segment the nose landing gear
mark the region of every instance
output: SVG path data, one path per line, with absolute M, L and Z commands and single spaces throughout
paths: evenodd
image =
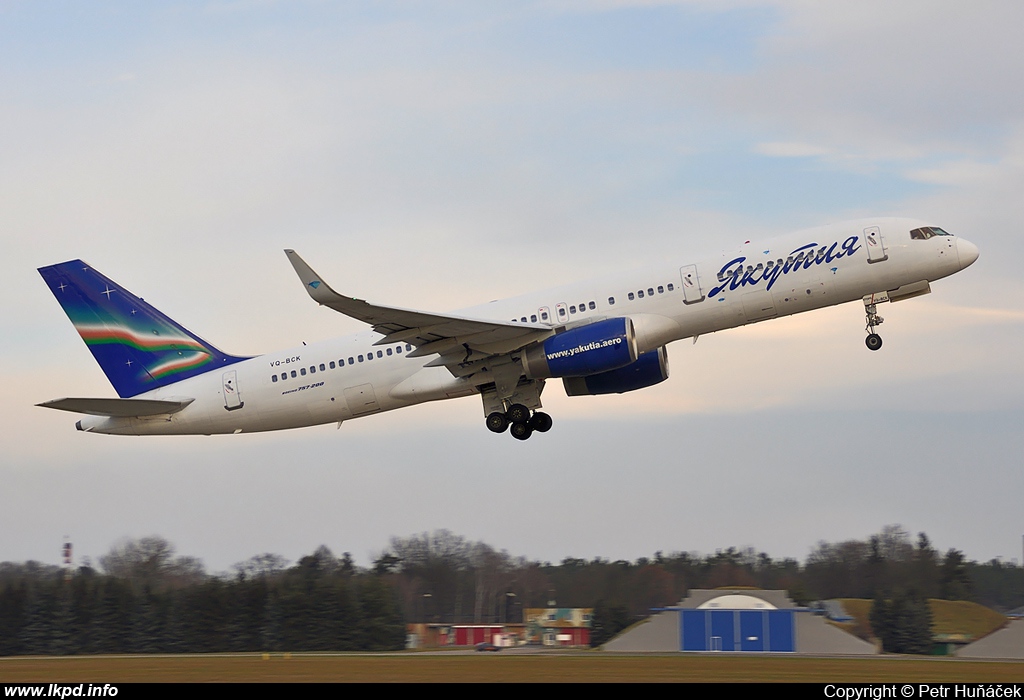
M 875 327 L 881 325 L 884 319 L 877 314 L 877 308 L 874 300 L 870 300 L 866 297 L 864 301 L 866 314 L 866 331 L 868 335 L 865 340 L 865 344 L 869 350 L 876 351 L 882 347 L 882 339 L 875 331 Z

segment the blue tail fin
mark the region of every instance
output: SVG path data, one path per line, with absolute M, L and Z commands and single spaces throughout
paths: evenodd
M 120 397 L 130 397 L 246 359 L 224 354 L 162 313 L 95 270 L 79 259 L 39 269 L 40 273 Z

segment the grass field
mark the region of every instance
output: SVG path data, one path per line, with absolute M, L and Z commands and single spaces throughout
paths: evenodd
M 962 634 L 971 639 L 978 639 L 997 630 L 1006 624 L 1007 618 L 995 611 L 973 602 L 930 599 L 929 604 L 932 614 L 932 630 L 934 634 Z M 873 601 L 868 599 L 839 599 L 846 611 L 856 619 L 856 623 L 843 628 L 855 633 L 855 627 L 870 631 L 870 611 Z
M 186 682 L 209 681 L 246 682 L 559 682 L 748 682 L 771 681 L 794 682 L 1024 682 L 1024 663 L 964 661 L 949 659 L 890 657 L 868 659 L 699 655 L 615 655 L 599 653 L 506 655 L 438 654 L 292 655 L 290 659 L 277 654 L 265 659 L 258 655 L 132 656 L 116 657 L 0 658 L 0 682 Z

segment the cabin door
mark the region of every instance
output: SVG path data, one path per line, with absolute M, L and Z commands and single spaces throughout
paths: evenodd
M 235 410 L 243 407 L 243 403 L 241 399 L 237 384 L 237 374 L 235 370 L 226 371 L 222 376 L 222 392 L 226 411 Z
M 868 263 L 874 263 L 886 260 L 888 257 L 883 237 L 879 227 L 868 227 L 863 230 L 864 238 L 867 249 L 868 259 Z
M 689 265 L 681 268 L 680 272 L 685 304 L 690 304 L 702 301 L 705 297 L 701 287 L 696 265 Z
M 565 323 L 568 319 L 568 308 L 566 303 L 562 302 L 556 304 L 556 319 L 555 319 L 557 323 Z

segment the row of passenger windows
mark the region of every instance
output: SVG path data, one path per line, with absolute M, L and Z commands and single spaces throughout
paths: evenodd
M 671 292 L 675 290 L 674 283 L 669 283 L 666 285 L 658 285 L 656 289 L 657 294 L 664 294 L 666 291 Z M 636 298 L 642 299 L 645 298 L 645 290 L 641 289 L 634 294 L 632 291 L 627 294 L 628 300 L 632 301 Z M 646 296 L 651 297 L 655 296 L 655 288 L 651 287 L 646 290 Z M 614 299 L 610 297 L 609 302 L 614 305 Z
M 746 265 L 745 272 L 749 274 L 764 271 L 770 271 L 774 268 L 788 266 L 792 268 L 798 267 L 808 261 L 813 259 L 820 263 L 825 259 L 827 248 L 823 247 L 816 252 L 812 250 L 799 253 L 795 256 L 790 256 L 785 259 L 769 260 L 765 263 L 759 263 L 755 266 L 751 265 Z M 719 282 L 725 282 L 738 273 L 743 273 L 744 269 L 741 267 L 735 272 L 720 271 L 717 276 Z
M 272 375 L 272 382 L 282 381 L 293 378 L 310 375 L 345 366 L 346 360 L 343 358 L 336 361 L 332 361 L 290 371 Z M 371 352 L 347 358 L 348 365 L 370 361 L 375 358 L 381 358 L 395 354 L 401 355 L 403 351 L 402 345 L 398 345 L 393 350 L 390 346 L 385 350 L 377 350 L 375 354 Z M 411 345 L 404 345 L 406 353 L 412 350 Z
M 589 310 L 596 310 L 596 301 L 589 301 L 575 305 L 571 305 L 567 307 L 563 304 L 556 305 L 556 310 L 560 321 L 569 316 Z M 646 290 L 641 289 L 636 292 L 629 292 L 627 296 L 629 300 L 642 299 L 646 296 L 652 297 L 656 294 L 675 291 L 673 282 L 666 285 L 658 285 L 656 289 L 651 287 Z M 539 318 L 541 322 L 550 322 L 550 315 L 547 307 L 543 307 L 538 314 L 532 314 L 528 317 L 524 315 L 518 319 L 511 319 L 512 323 L 519 322 L 527 323 L 528 318 L 530 323 L 537 323 Z M 616 302 L 615 296 L 610 296 L 607 301 L 609 306 L 614 306 Z
M 568 312 L 569 315 L 578 313 L 582 313 L 588 309 L 592 310 L 596 310 L 596 301 L 590 301 L 574 305 L 569 306 L 567 313 L 565 304 L 559 304 L 555 306 L 558 314 L 561 318 L 565 318 Z M 539 317 L 541 322 L 548 322 L 550 319 L 550 315 L 546 306 L 540 310 Z M 534 323 L 538 322 L 538 314 L 531 314 L 528 321 Z M 513 318 L 510 322 L 527 322 L 527 317 L 524 316 L 518 319 Z M 614 301 L 609 302 L 614 304 Z

